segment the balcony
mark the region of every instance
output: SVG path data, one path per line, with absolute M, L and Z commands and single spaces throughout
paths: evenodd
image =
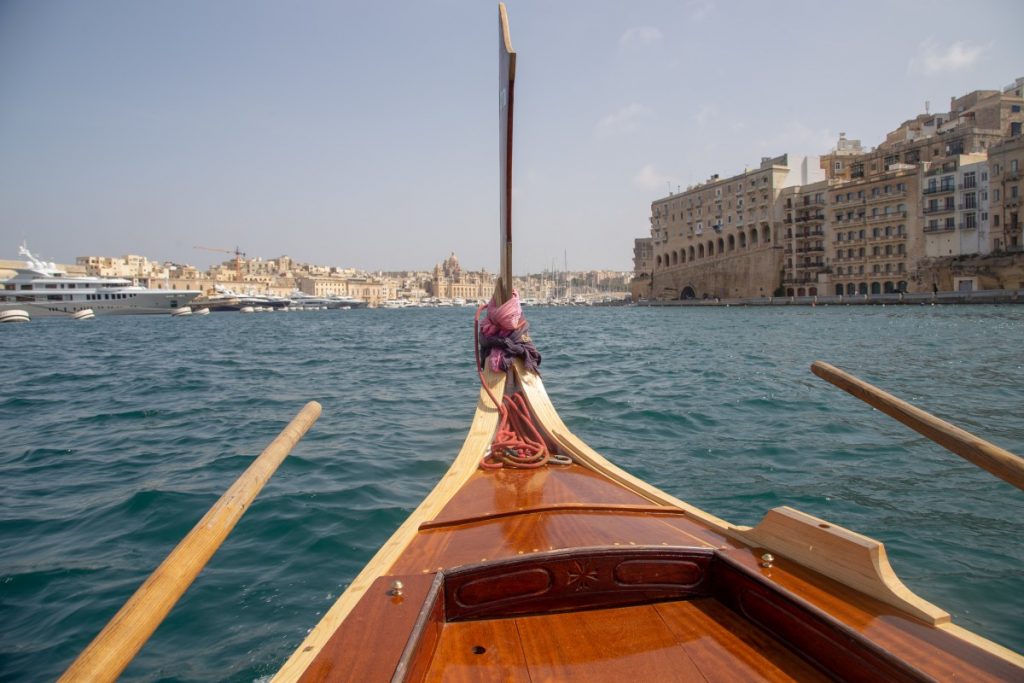
M 826 202 L 824 198 L 819 198 L 807 197 L 801 204 L 797 204 L 795 208 L 807 208 L 824 207 Z
M 925 226 L 923 229 L 925 233 L 934 233 L 953 232 L 955 229 L 955 225 L 947 225 L 943 224 L 938 226 Z
M 958 229 L 962 231 L 965 230 L 973 230 L 978 228 L 977 224 L 969 225 L 965 223 L 958 223 Z
M 873 203 L 882 202 L 904 197 L 908 194 L 906 190 L 902 190 L 900 191 L 885 193 L 881 193 L 878 195 L 873 195 L 867 198 L 867 203 Z
M 899 219 L 904 219 L 908 216 L 906 211 L 894 211 L 896 212 L 883 213 L 867 217 L 867 221 L 870 223 L 875 222 L 882 222 Z
M 954 191 L 955 187 L 951 184 L 947 184 L 936 187 L 927 187 L 922 190 L 922 194 L 926 195 L 941 194 L 949 193 Z
M 955 206 L 951 205 L 946 205 L 942 206 L 930 207 L 926 206 L 923 210 L 924 214 L 933 214 L 950 213 L 955 211 Z

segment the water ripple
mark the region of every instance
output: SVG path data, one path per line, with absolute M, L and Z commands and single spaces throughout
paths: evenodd
M 0 680 L 54 680 L 158 563 L 308 399 L 323 403 L 324 416 L 280 468 L 210 564 L 124 675 L 124 680 L 251 681 L 273 673 L 355 575 L 441 476 L 465 437 L 477 395 L 472 357 L 470 309 L 389 311 L 326 311 L 289 315 L 212 315 L 204 319 L 103 318 L 86 325 L 56 319 L 0 329 L 7 338 L 0 387 L 17 389 L 0 398 L 0 611 Z M 1015 452 L 1024 451 L 1024 369 L 1013 341 L 1024 333 L 1024 308 L 974 307 L 653 310 L 645 309 L 530 309 L 529 314 L 550 396 L 571 429 L 632 473 L 733 523 L 754 524 L 773 506 L 790 505 L 882 540 L 897 571 L 916 592 L 952 611 L 957 622 L 1019 650 L 1024 648 L 1024 544 L 1018 543 L 1024 500 L 1003 484 L 808 373 L 812 360 L 825 359 Z

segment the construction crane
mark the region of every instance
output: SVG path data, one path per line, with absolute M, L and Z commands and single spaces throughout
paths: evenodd
M 204 246 L 194 245 L 195 249 L 231 254 L 235 255 L 235 261 L 236 281 L 242 283 L 241 262 L 242 258 L 246 257 L 245 253 L 240 251 L 240 248 L 236 246 L 235 250 L 231 250 L 219 248 L 215 248 Z

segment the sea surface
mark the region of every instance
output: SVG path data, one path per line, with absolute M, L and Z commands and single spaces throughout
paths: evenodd
M 54 680 L 199 518 L 309 399 L 323 403 L 323 416 L 274 476 L 206 569 L 124 675 L 130 681 L 262 681 L 279 667 L 369 558 L 430 490 L 461 447 L 478 394 L 472 347 L 472 308 L 212 314 L 206 317 L 108 317 L 86 322 L 47 320 L 0 327 L 0 681 Z M 955 622 L 1019 651 L 1024 649 L 1024 493 L 956 457 L 808 372 L 812 360 L 826 360 L 1014 452 L 1024 451 L 1024 306 L 641 309 L 637 308 L 527 309 L 548 390 L 567 425 L 598 451 L 650 483 L 734 523 L 755 524 L 769 508 L 786 504 L 884 541 L 895 570 L 914 591 L 952 612 Z

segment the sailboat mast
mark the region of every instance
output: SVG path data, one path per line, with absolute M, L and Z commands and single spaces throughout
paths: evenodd
M 512 157 L 514 89 L 516 54 L 512 49 L 505 3 L 499 3 L 499 138 L 500 172 L 500 285 L 496 298 L 499 304 L 512 295 Z

